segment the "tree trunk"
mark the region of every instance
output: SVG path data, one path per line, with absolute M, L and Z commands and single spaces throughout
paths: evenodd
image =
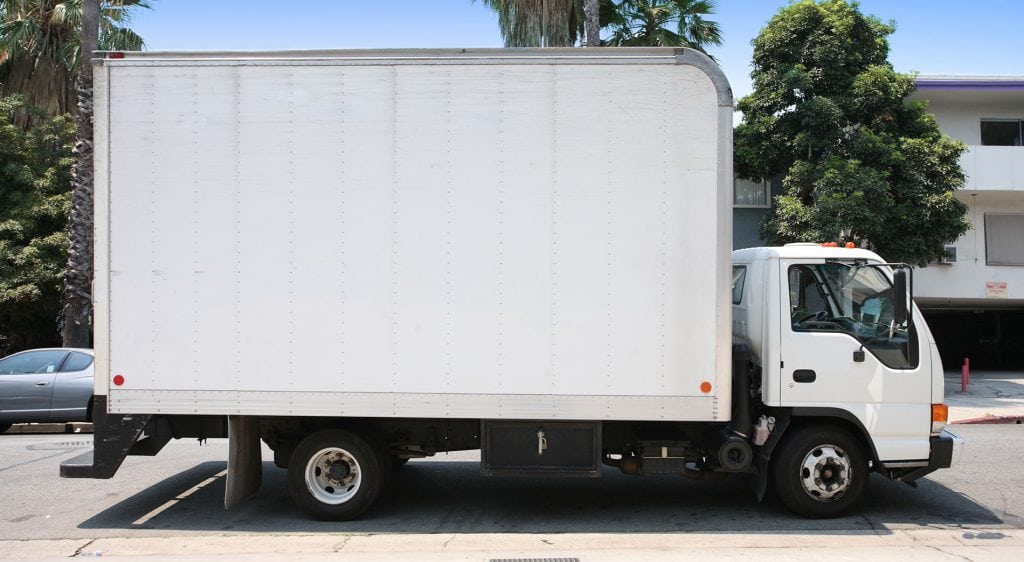
M 98 50 L 100 0 L 84 0 L 82 8 L 81 48 L 77 73 L 76 88 L 78 99 L 76 122 L 78 131 L 74 151 L 76 159 L 72 172 L 72 205 L 69 220 L 69 251 L 64 300 L 63 321 L 63 344 L 69 347 L 90 347 L 91 320 L 92 316 L 91 286 L 93 274 L 93 190 L 94 181 L 93 160 L 93 80 L 90 60 L 94 51 Z
M 584 0 L 585 27 L 586 47 L 597 47 L 601 46 L 600 37 L 599 8 L 600 0 Z

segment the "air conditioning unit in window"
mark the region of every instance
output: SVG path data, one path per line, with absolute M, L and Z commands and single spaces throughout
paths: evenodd
M 939 261 L 940 264 L 952 264 L 956 263 L 957 259 L 957 247 L 954 245 L 945 245 L 943 255 Z

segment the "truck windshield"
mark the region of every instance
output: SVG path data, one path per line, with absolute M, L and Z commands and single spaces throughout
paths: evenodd
M 842 332 L 858 340 L 882 362 L 891 368 L 904 369 L 913 368 L 917 366 L 916 335 L 912 326 L 893 326 L 894 301 L 891 282 L 878 268 L 839 263 L 792 265 L 789 270 L 790 313 L 792 329 L 796 331 L 813 331 Z

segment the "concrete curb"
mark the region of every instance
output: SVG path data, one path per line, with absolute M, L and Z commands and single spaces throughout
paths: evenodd
M 33 434 L 56 433 L 93 433 L 93 424 L 82 422 L 72 422 L 70 423 L 44 423 L 16 424 L 1 435 L 16 434 Z
M 959 425 L 962 424 L 1024 424 L 1024 415 L 1014 415 L 996 416 L 991 415 L 987 416 L 962 420 L 951 422 L 951 424 Z

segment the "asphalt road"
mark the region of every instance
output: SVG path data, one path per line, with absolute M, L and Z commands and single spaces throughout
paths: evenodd
M 201 447 L 194 441 L 171 442 L 157 457 L 130 457 L 112 480 L 70 480 L 58 478 L 58 463 L 91 447 L 91 435 L 0 435 L 0 540 L 218 535 L 258 532 L 315 534 L 322 533 L 671 533 L 683 532 L 802 533 L 817 531 L 862 533 L 901 529 L 1024 530 L 1024 474 L 1019 461 L 1024 445 L 1024 425 L 960 426 L 955 428 L 969 443 L 962 464 L 920 480 L 918 489 L 873 476 L 869 497 L 861 513 L 838 519 L 817 521 L 795 517 L 773 501 L 758 505 L 744 477 L 717 482 L 690 481 L 680 477 L 631 477 L 608 468 L 601 479 L 547 479 L 483 478 L 473 455 L 464 453 L 412 461 L 397 472 L 380 503 L 361 521 L 342 523 L 314 522 L 290 502 L 285 485 L 285 473 L 270 462 L 264 462 L 264 486 L 259 493 L 231 512 L 222 509 L 227 448 L 225 441 L 212 441 Z

